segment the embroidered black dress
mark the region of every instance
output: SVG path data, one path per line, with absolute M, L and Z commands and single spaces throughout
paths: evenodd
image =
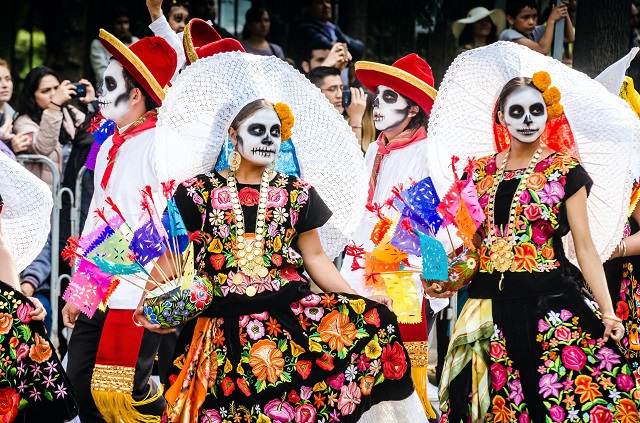
M 465 349 L 450 350 L 453 360 L 449 362 L 450 375 L 444 422 L 468 422 L 473 412 L 473 395 L 486 398 L 486 415 L 477 416 L 475 421 L 503 423 L 609 421 L 631 423 L 639 420 L 637 401 L 638 393 L 631 369 L 614 341 L 602 341 L 604 326 L 582 296 L 576 277 L 578 270 L 568 262 L 564 254 L 561 238 L 569 232 L 565 201 L 584 187 L 589 191 L 591 178 L 575 159 L 555 153 L 537 163 L 521 195 L 516 215 L 514 261 L 510 271 L 505 272 L 501 290 L 499 272 L 493 271 L 489 255 L 491 243 L 487 236 L 486 221 L 481 228 L 480 271 L 469 286 L 469 300 L 459 319 L 464 323 L 467 319 L 470 327 L 477 323 L 471 308 L 484 303 L 491 312 L 485 318 L 489 323 L 483 348 L 482 362 L 476 369 L 484 365 L 490 380 L 482 393 L 478 393 L 472 381 L 471 365 L 456 367 L 456 357 L 461 357 Z M 495 209 L 496 232 L 503 235 L 507 225 L 511 201 L 523 174 L 525 169 L 505 172 L 496 192 Z M 472 176 L 479 196 L 480 204 L 487 214 L 488 194 L 498 170 L 494 155 L 477 160 Z M 464 325 L 456 325 L 455 338 L 465 331 Z M 472 341 L 468 345 L 476 351 L 481 342 Z
M 34 310 L 33 304 L 22 294 L 3 282 L 0 282 L 0 422 L 61 422 L 74 418 L 77 414 L 78 408 L 77 401 L 70 382 L 48 337 L 43 322 L 32 319 L 29 313 Z
M 191 179 L 178 188 L 174 197 L 189 232 L 201 231 L 201 243 L 196 249 L 197 270 L 215 282 L 214 298 L 207 310 L 197 319 L 186 324 L 177 343 L 174 365 L 170 370 L 171 387 L 166 394 L 168 406 L 165 418 L 170 421 L 313 422 L 355 422 L 369 408 L 380 401 L 406 399 L 413 391 L 409 361 L 400 338 L 396 318 L 385 306 L 357 296 L 335 293 L 314 294 L 310 290 L 298 244 L 298 235 L 327 223 L 331 213 L 314 189 L 301 180 L 291 176 L 279 174 L 269 183 L 264 238 L 264 265 L 270 272 L 263 278 L 233 277 L 239 272 L 235 254 L 235 219 L 225 178 L 215 172 Z M 237 184 L 247 233 L 255 231 L 260 186 Z

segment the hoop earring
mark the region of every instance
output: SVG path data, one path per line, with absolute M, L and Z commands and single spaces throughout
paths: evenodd
M 229 166 L 230 169 L 235 172 L 239 168 L 242 158 L 242 156 L 234 149 L 230 154 L 228 158 Z

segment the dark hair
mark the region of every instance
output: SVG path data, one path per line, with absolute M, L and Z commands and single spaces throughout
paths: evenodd
M 426 127 L 428 123 L 428 117 L 424 110 L 414 101 L 409 98 L 404 96 L 408 104 L 407 108 L 409 109 L 414 106 L 418 106 L 418 113 L 413 117 L 412 117 L 407 126 L 406 129 L 412 129 L 422 127 Z
M 515 19 L 522 9 L 528 7 L 533 9 L 538 10 L 538 2 L 535 0 L 509 0 L 506 6 L 505 11 L 506 15 L 511 17 Z
M 248 39 L 251 35 L 251 31 L 249 27 L 249 24 L 260 22 L 264 13 L 268 13 L 267 9 L 260 7 L 252 7 L 247 10 L 245 17 L 245 23 L 242 32 L 242 39 Z
M 28 73 L 24 81 L 23 87 L 20 93 L 18 100 L 17 111 L 19 115 L 26 115 L 30 117 L 33 122 L 39 125 L 40 123 L 43 111 L 37 104 L 35 98 L 35 94 L 39 86 L 42 79 L 47 75 L 51 75 L 60 81 L 59 75 L 53 70 L 47 67 L 41 66 L 33 69 Z
M 170 13 L 172 8 L 177 7 L 183 8 L 187 10 L 187 11 L 191 16 L 191 11 L 189 7 L 189 2 L 187 2 L 176 0 L 163 0 L 162 3 L 161 7 L 164 15 L 167 19 L 168 21 L 169 17 L 169 13 Z
M 301 61 L 305 61 L 310 62 L 313 54 L 313 50 L 330 50 L 333 46 L 329 43 L 321 40 L 305 45 L 302 51 Z
M 466 24 L 463 30 L 460 35 L 458 45 L 462 46 L 475 43 L 474 42 L 473 23 Z M 497 27 L 491 19 L 491 31 L 486 40 L 487 45 L 495 42 L 498 40 Z
M 340 76 L 340 70 L 334 67 L 320 66 L 313 69 L 309 72 L 308 79 L 315 85 L 319 87 L 323 80 L 328 76 Z
M 532 82 L 532 79 L 528 77 L 514 77 L 509 81 L 505 84 L 498 97 L 496 104 L 494 115 L 494 119 L 496 123 L 500 123 L 498 116 L 498 112 L 500 111 L 504 113 L 504 108 L 507 98 L 516 91 L 521 88 L 527 86 L 532 87 L 541 92 Z
M 128 94 L 132 89 L 136 88 L 140 89 L 144 97 L 145 101 L 145 110 L 149 111 L 154 109 L 160 107 L 149 93 L 142 86 L 127 70 L 123 68 L 123 75 L 125 82 L 125 87 Z
M 274 104 L 264 99 L 258 99 L 249 103 L 242 108 L 238 113 L 232 122 L 230 128 L 237 130 L 242 123 L 248 118 L 254 114 L 261 109 L 270 108 L 274 110 Z

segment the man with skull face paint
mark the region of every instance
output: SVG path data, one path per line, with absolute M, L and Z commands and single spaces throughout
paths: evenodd
M 157 112 L 177 65 L 176 53 L 165 40 L 159 37 L 144 38 L 128 47 L 106 31 L 100 30 L 100 41 L 113 57 L 104 74 L 104 82 L 98 95 L 102 116 L 115 121 L 117 128 L 115 134 L 104 142 L 97 157 L 95 171 L 95 191 L 89 210 L 101 209 L 108 219 L 115 214 L 108 202 L 113 201 L 126 222 L 138 222 L 141 212 L 139 191 L 150 185 L 155 203 L 162 209 L 165 203 L 160 182 L 156 172 L 154 143 Z M 108 308 L 105 312 L 97 311 L 92 318 L 80 314 L 79 309 L 68 302 L 63 310 L 63 319 L 66 326 L 74 329 L 69 343 L 68 372 L 81 403 L 80 416 L 82 421 L 101 422 L 159 422 L 165 403 L 161 392 L 150 379 L 152 368 L 162 335 L 149 332 L 132 321 L 133 314 L 140 300 L 141 290 L 127 283 L 120 283 L 109 298 Z M 94 219 L 87 219 L 82 235 L 92 233 L 99 223 Z M 126 345 L 119 344 L 126 339 Z
M 357 77 L 368 89 L 377 94 L 374 104 L 373 118 L 376 129 L 382 131 L 376 143 L 370 146 L 366 154 L 367 169 L 371 172 L 368 199 L 368 209 L 376 204 L 381 205 L 393 195 L 392 190 L 402 184 L 407 185 L 430 175 L 426 166 L 427 144 L 426 124 L 437 92 L 433 87 L 434 81 L 430 66 L 416 54 L 412 53 L 398 60 L 391 66 L 376 63 L 360 61 L 355 66 Z M 411 359 L 413 380 L 428 415 L 435 416 L 427 398 L 427 310 L 438 311 L 446 306 L 451 293 L 438 294 L 427 290 L 427 294 L 444 298 L 432 298 L 429 302 L 423 301 L 422 322 L 418 324 L 400 324 L 401 333 Z M 341 270 L 346 280 L 362 295 L 370 295 L 372 287 L 366 284 L 366 276 L 364 270 L 364 254 L 372 252 L 374 245 L 370 238 L 378 217 L 366 209 L 349 246 Z M 414 281 L 419 294 L 423 292 L 423 286 L 417 275 Z

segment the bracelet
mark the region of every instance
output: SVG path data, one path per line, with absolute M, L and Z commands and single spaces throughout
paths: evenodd
M 132 320 L 135 326 L 142 327 L 144 327 L 145 326 L 141 324 L 136 316 L 135 310 L 134 313 L 132 315 Z
M 620 257 L 625 257 L 627 252 L 627 248 L 626 243 L 624 239 L 622 239 L 619 244 L 618 247 L 618 249 L 620 253 Z
M 622 319 L 614 315 L 615 316 L 609 315 L 602 315 L 602 320 L 611 320 L 620 323 L 622 323 Z

